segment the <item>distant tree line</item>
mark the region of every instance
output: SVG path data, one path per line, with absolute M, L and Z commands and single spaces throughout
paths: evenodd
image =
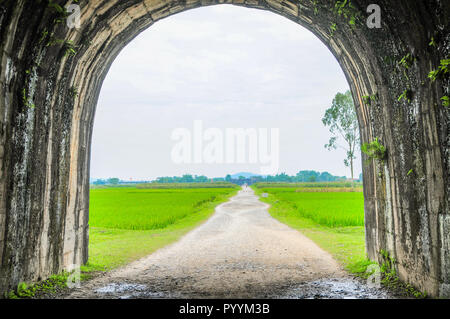
M 225 181 L 241 185 L 246 183 L 251 184 L 258 182 L 326 182 L 345 181 L 348 179 L 344 176 L 335 176 L 327 172 L 319 172 L 311 170 L 304 170 L 298 172 L 296 175 L 292 176 L 283 173 L 275 175 L 261 176 L 254 176 L 248 177 L 240 176 L 236 178 L 228 174 L 225 178 L 212 178 L 212 179 L 202 175 L 198 176 L 186 174 L 180 177 L 175 176 L 173 177 L 159 177 L 152 183 L 202 183 L 214 181 L 215 182 L 221 182 Z
M 120 183 L 120 179 L 118 178 L 109 178 L 107 179 L 98 179 L 93 182 L 94 185 L 108 185 L 106 184 L 113 185 L 118 185 Z
M 154 183 L 204 183 L 213 181 L 216 182 L 221 181 L 225 181 L 225 179 L 223 178 L 208 178 L 207 176 L 201 175 L 199 176 L 195 175 L 185 174 L 181 176 L 165 177 L 159 177 L 155 180 L 151 182 Z
M 310 170 L 303 170 L 305 171 L 300 171 L 294 176 L 290 176 L 284 173 L 273 176 L 267 176 L 265 182 L 327 182 L 344 181 L 348 179 L 344 176 L 335 176 L 327 172 L 323 172 L 321 173 L 316 171 Z
M 259 182 L 290 182 L 294 183 L 301 182 L 332 182 L 345 181 L 348 179 L 344 176 L 335 176 L 327 172 L 320 172 L 312 170 L 304 170 L 298 172 L 296 175 L 292 176 L 283 173 L 275 175 L 261 176 L 258 175 L 249 177 L 240 176 L 236 178 L 228 174 L 225 178 L 220 177 L 216 178 L 209 178 L 203 175 L 197 175 L 185 174 L 181 176 L 172 176 L 160 177 L 150 182 L 153 183 L 169 184 L 172 183 L 197 183 L 220 182 L 229 182 L 240 185 L 246 184 L 250 185 Z M 111 178 L 107 179 L 98 179 L 92 183 L 96 185 L 115 185 L 129 182 L 120 181 L 119 178 Z M 362 173 L 360 176 L 360 180 L 362 180 Z

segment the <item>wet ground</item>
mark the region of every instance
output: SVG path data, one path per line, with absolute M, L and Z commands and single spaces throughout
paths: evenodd
M 366 285 L 356 280 L 337 278 L 338 279 L 319 280 L 296 285 L 295 287 L 285 287 L 272 293 L 266 291 L 252 297 L 256 298 L 285 299 L 393 299 L 387 291 L 380 289 L 370 288 Z M 191 298 L 210 298 L 214 296 L 202 295 L 196 295 L 190 294 L 186 295 L 175 292 L 167 291 L 163 292 L 156 288 L 141 284 L 123 283 L 111 283 L 95 290 L 94 291 L 96 298 L 108 298 L 131 299 L 137 298 L 142 299 L 165 299 L 176 298 L 180 299 Z
M 259 201 L 251 189 L 245 188 L 228 202 L 218 206 L 215 213 L 210 219 L 175 243 L 131 264 L 98 277 L 82 284 L 82 288 L 74 289 L 66 298 L 253 298 L 330 298 L 334 299 L 361 298 L 394 298 L 385 291 L 369 287 L 363 282 L 353 278 L 343 271 L 333 258 L 305 236 L 272 218 L 267 211 L 268 205 Z

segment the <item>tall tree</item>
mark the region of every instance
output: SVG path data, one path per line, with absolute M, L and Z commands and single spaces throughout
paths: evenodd
M 322 120 L 323 124 L 328 127 L 332 135 L 329 141 L 330 142 L 324 146 L 329 150 L 337 149 L 339 147 L 343 149 L 348 153 L 344 160 L 344 164 L 348 167 L 350 167 L 351 172 L 352 186 L 353 188 L 354 172 L 354 161 L 356 158 L 356 152 L 360 144 L 359 130 L 357 118 L 352 96 L 350 91 L 343 93 L 337 93 L 332 102 L 332 106 L 326 110 L 325 114 Z M 338 144 L 339 139 L 345 140 L 345 146 Z

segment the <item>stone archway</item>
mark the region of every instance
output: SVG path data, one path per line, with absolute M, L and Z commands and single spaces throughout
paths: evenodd
M 81 11 L 81 29 L 67 28 L 62 7 L 74 1 L 3 0 L 0 4 L 0 167 L 0 293 L 12 288 L 22 281 L 34 281 L 87 261 L 90 146 L 94 113 L 102 82 L 112 62 L 122 48 L 143 30 L 164 17 L 196 7 L 226 3 L 272 11 L 294 21 L 310 30 L 325 43 L 338 60 L 349 82 L 357 109 L 362 142 L 370 142 L 377 138 L 387 148 L 387 158 L 383 161 L 362 157 L 370 163 L 364 167 L 364 185 L 367 253 L 371 259 L 382 262 L 381 250 L 387 251 L 396 261 L 396 268 L 401 279 L 434 296 L 450 296 L 450 216 L 448 211 L 449 167 L 449 112 L 440 97 L 449 96 L 449 78 L 444 69 L 438 73 L 435 82 L 428 78 L 429 72 L 437 69 L 441 60 L 448 59 L 450 48 L 449 22 L 450 3 L 437 0 L 398 1 L 380 0 L 378 4 L 382 10 L 381 29 L 366 27 L 367 9 L 371 1 L 360 0 L 346 1 L 324 0 L 112 0 L 78 1 Z

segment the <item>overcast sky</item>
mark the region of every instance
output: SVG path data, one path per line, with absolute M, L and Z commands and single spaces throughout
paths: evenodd
M 327 171 L 335 175 L 350 176 L 349 169 L 344 166 L 345 150 L 329 151 L 324 148 L 330 136 L 328 129 L 322 125 L 321 119 L 336 93 L 348 91 L 348 84 L 340 67 L 331 52 L 310 32 L 287 19 L 269 12 L 226 5 L 221 5 L 191 10 L 162 19 L 142 33 L 123 50 L 113 64 L 104 82 L 98 103 L 94 127 L 91 161 L 91 178 L 153 179 L 159 176 L 172 176 L 187 173 L 212 177 L 224 176 L 228 173 L 249 172 L 259 173 L 261 164 L 176 164 L 170 156 L 176 142 L 172 138 L 173 131 L 178 128 L 193 129 L 194 121 L 201 120 L 204 128 L 279 128 L 279 171 L 294 175 L 300 170 Z M 361 162 L 358 155 L 355 177 L 361 172 Z

